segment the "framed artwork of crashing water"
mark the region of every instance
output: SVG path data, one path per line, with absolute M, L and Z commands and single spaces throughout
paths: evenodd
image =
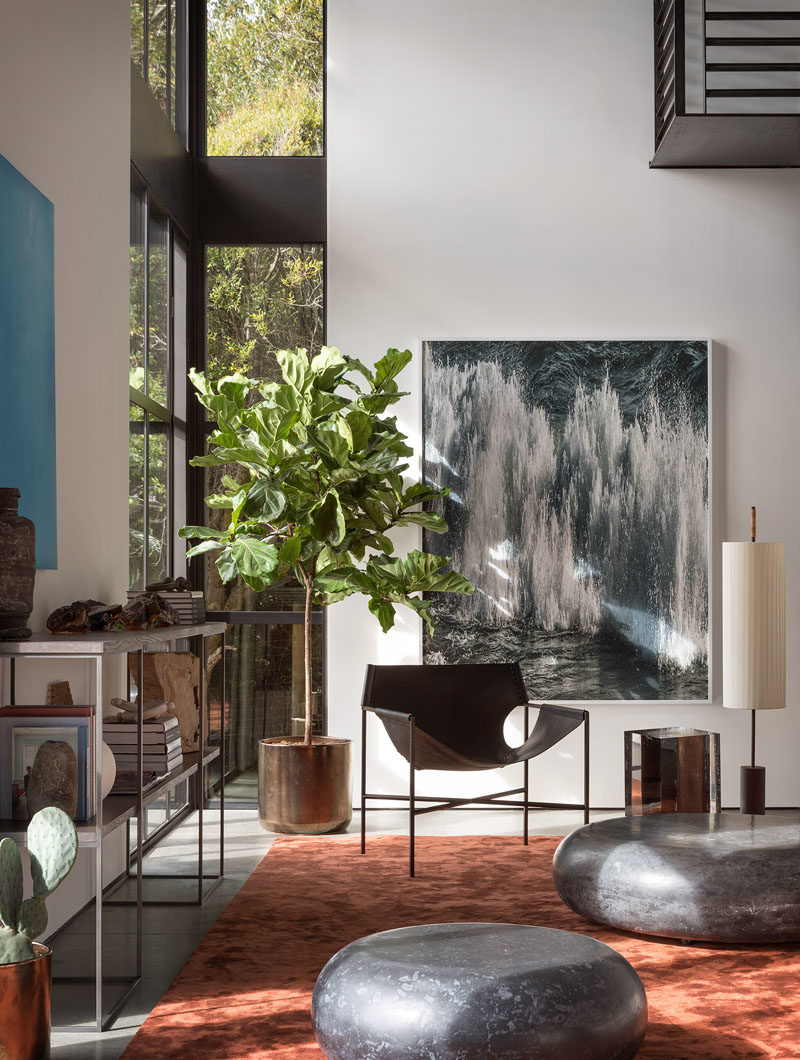
M 452 492 L 435 506 L 450 525 L 446 535 L 424 532 L 424 550 L 452 557 L 453 567 L 477 585 L 474 596 L 434 595 L 435 635 L 423 637 L 425 662 L 519 661 L 532 701 L 710 701 L 709 630 L 710 454 L 710 344 L 706 341 L 433 341 L 423 342 L 424 479 Z

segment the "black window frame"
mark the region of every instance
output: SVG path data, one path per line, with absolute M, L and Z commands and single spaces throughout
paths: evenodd
M 143 545 L 141 585 L 130 585 L 130 588 L 144 588 L 148 581 L 149 504 L 149 451 L 150 421 L 155 420 L 164 425 L 164 433 L 167 440 L 166 511 L 167 531 L 165 535 L 166 554 L 164 566 L 165 575 L 171 577 L 185 574 L 185 545 L 176 532 L 187 518 L 185 463 L 188 458 L 189 425 L 186 410 L 186 390 L 185 381 L 189 352 L 188 348 L 190 244 L 170 216 L 159 204 L 143 177 L 132 166 L 131 179 L 131 197 L 137 196 L 141 204 L 141 223 L 144 270 L 143 351 L 144 378 L 141 390 L 129 384 L 129 404 L 142 410 L 143 456 L 143 504 L 142 523 Z M 152 397 L 148 387 L 149 351 L 150 231 L 150 219 L 154 214 L 166 224 L 167 295 L 167 363 L 165 376 L 167 396 L 166 404 Z M 187 282 L 185 299 L 176 301 L 175 284 L 175 263 L 176 247 L 180 247 L 186 262 Z M 178 352 L 176 340 L 176 322 L 182 314 L 187 335 L 186 347 Z
M 188 246 L 187 367 L 204 368 L 206 352 L 205 255 L 206 245 L 317 245 L 323 248 L 323 341 L 327 341 L 327 70 L 327 0 L 323 0 L 323 154 L 318 156 L 206 156 L 206 0 L 177 0 L 187 5 L 186 42 L 186 136 L 179 137 L 146 83 L 137 64 L 131 62 L 131 156 L 134 172 Z M 205 452 L 205 417 L 186 380 L 187 456 Z M 205 511 L 202 469 L 186 467 L 186 523 L 203 524 Z M 236 624 L 245 622 L 285 624 L 303 619 L 292 612 L 209 612 L 206 617 Z M 202 584 L 202 558 L 188 561 L 188 578 L 199 588 Z M 327 731 L 327 671 L 323 664 L 322 709 L 323 732 Z M 325 637 L 326 609 L 314 613 L 313 624 L 322 624 Z
M 163 109 L 168 121 L 182 144 L 187 147 L 189 135 L 189 77 L 188 72 L 190 48 L 189 43 L 189 29 L 190 15 L 189 0 L 164 0 L 166 11 L 165 57 L 166 63 L 166 98 L 164 107 L 154 92 L 154 97 Z M 140 71 L 145 83 L 150 84 L 150 36 L 151 16 L 154 0 L 141 0 L 142 22 L 142 64 Z M 175 59 L 174 69 L 171 61 L 173 38 Z M 173 3 L 175 15 L 174 22 L 171 16 Z

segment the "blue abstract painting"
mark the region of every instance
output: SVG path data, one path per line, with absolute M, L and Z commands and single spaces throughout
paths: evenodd
M 56 453 L 55 446 L 54 205 L 0 154 L 0 487 L 17 487 L 21 492 L 19 511 L 33 521 L 36 531 L 36 567 L 43 570 L 57 568 Z

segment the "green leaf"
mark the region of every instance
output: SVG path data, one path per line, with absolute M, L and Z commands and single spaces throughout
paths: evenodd
M 387 383 L 394 379 L 412 359 L 412 353 L 408 350 L 400 351 L 390 347 L 385 356 L 376 362 L 374 379 L 375 391 L 385 388 Z
M 245 577 L 262 577 L 273 572 L 278 563 L 278 551 L 275 545 L 267 543 L 260 539 L 246 535 L 239 535 L 232 541 L 230 546 L 233 559 L 239 572 Z
M 245 503 L 247 499 L 247 489 L 243 486 L 232 499 L 233 503 L 233 508 L 231 516 L 231 528 L 235 529 L 237 525 Z
M 193 526 L 189 525 L 179 529 L 178 534 L 182 538 L 218 539 L 224 535 L 223 531 L 203 526 Z
M 205 503 L 207 507 L 217 510 L 230 509 L 234 508 L 233 495 L 213 494 L 205 497 Z M 237 483 L 237 493 L 239 487 Z
M 476 591 L 475 586 L 460 574 L 451 570 L 441 574 L 433 575 L 426 579 L 427 584 L 421 587 L 423 591 L 447 592 L 471 595 Z
M 273 524 L 282 514 L 286 506 L 286 497 L 269 479 L 261 478 L 250 488 L 244 510 L 250 519 L 260 519 Z
M 358 452 L 366 447 L 373 433 L 373 423 L 370 417 L 364 412 L 358 409 L 354 409 L 348 413 L 346 417 L 351 433 L 353 445 L 353 451 Z
M 411 524 L 418 525 L 424 528 L 437 533 L 445 533 L 448 529 L 448 525 L 444 518 L 433 513 L 427 512 L 406 512 L 397 519 L 397 525 L 401 526 Z
M 344 517 L 339 496 L 336 490 L 330 490 L 322 504 L 313 511 L 311 518 L 312 530 L 316 538 L 334 547 L 340 544 L 345 537 L 346 529 Z
M 369 395 L 364 395 L 358 398 L 356 403 L 358 408 L 362 411 L 371 416 L 376 416 L 381 414 L 390 406 L 395 403 L 403 396 L 408 396 L 407 392 L 387 393 L 380 392 Z
M 216 565 L 222 581 L 225 583 L 232 581 L 237 577 L 238 571 L 230 545 L 227 545 L 216 559 Z
M 295 350 L 277 350 L 276 355 L 285 381 L 293 386 L 298 392 L 304 392 L 310 381 L 309 365 L 306 351 L 303 347 Z
M 390 554 L 394 552 L 394 544 L 390 538 L 386 535 L 381 533 L 377 533 L 373 536 L 376 543 L 375 547 L 382 549 L 386 553 Z
M 322 351 L 311 360 L 311 370 L 314 375 L 313 385 L 317 390 L 328 391 L 344 376 L 348 369 L 348 362 L 336 347 L 322 347 Z
M 377 617 L 380 623 L 383 632 L 387 632 L 393 627 L 395 620 L 395 607 L 388 601 L 374 597 L 371 597 L 368 604 L 370 612 Z
M 449 488 L 440 488 L 422 483 L 413 483 L 403 492 L 403 506 L 409 506 L 413 504 L 421 503 L 447 496 L 450 492 Z
M 208 454 L 194 457 L 189 460 L 190 466 L 197 467 L 210 467 L 223 465 L 231 462 L 214 454 Z
M 323 458 L 329 464 L 332 460 L 335 466 L 343 467 L 348 464 L 351 450 L 348 442 L 337 429 L 334 424 L 324 423 L 314 429 L 309 429 L 309 437 L 315 441 Z
M 253 382 L 241 374 L 237 373 L 220 378 L 217 384 L 217 389 L 219 394 L 223 395 L 237 408 L 243 407 L 248 393 Z
M 352 431 L 347 419 L 338 416 L 335 421 L 335 428 L 339 435 L 343 438 L 347 445 L 348 451 L 348 455 L 353 452 L 354 444 L 354 440 Z
M 386 528 L 390 520 L 383 506 L 379 500 L 373 497 L 368 497 L 363 500 L 362 505 L 364 511 L 375 527 L 381 530 Z
M 187 550 L 186 555 L 187 558 L 191 558 L 211 551 L 214 551 L 222 547 L 222 542 L 215 540 L 204 540 L 199 544 Z
M 279 554 L 279 558 L 280 562 L 292 566 L 296 563 L 300 556 L 302 545 L 302 540 L 298 537 L 294 537 L 286 540 L 280 549 Z
M 188 373 L 189 378 L 197 391 L 199 395 L 208 395 L 213 392 L 211 385 L 205 373 L 194 368 L 191 368 Z
M 359 359 L 347 356 L 346 358 L 348 365 L 348 369 L 359 371 L 369 383 L 372 388 L 374 384 L 374 372 L 362 363 Z

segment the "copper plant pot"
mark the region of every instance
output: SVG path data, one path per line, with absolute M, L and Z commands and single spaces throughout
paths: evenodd
M 312 746 L 303 745 L 302 740 L 287 738 L 272 738 L 259 741 L 258 758 L 259 819 L 264 830 L 292 834 L 320 834 L 344 830 L 352 819 L 352 740 L 318 736 Z
M 43 944 L 33 943 L 35 957 L 27 961 L 0 965 L 0 1057 L 16 1060 L 50 1060 L 50 1025 L 51 949 Z

